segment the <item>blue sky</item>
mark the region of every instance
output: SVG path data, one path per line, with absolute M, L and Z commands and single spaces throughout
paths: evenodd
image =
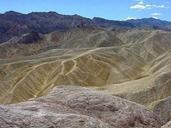
M 44 11 L 46 12 L 51 11 L 55 11 L 62 14 L 78 14 L 89 18 L 96 17 L 102 17 L 107 19 L 118 20 L 122 20 L 134 18 L 145 18 L 150 17 L 159 18 L 165 20 L 171 21 L 171 0 L 0 0 L 0 13 L 3 13 L 7 11 L 16 11 L 24 13 L 35 12 L 40 12 Z

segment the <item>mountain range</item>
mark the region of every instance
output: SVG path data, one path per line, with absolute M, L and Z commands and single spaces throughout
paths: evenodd
M 1 37 L 0 39 L 0 43 L 7 41 L 11 38 L 15 36 L 20 36 L 23 34 L 32 32 L 36 32 L 44 34 L 47 33 L 55 31 L 64 31 L 77 27 L 94 27 L 98 28 L 117 29 L 136 29 L 134 28 L 160 29 L 170 31 L 171 29 L 171 22 L 159 20 L 160 19 L 149 18 L 133 20 L 121 21 L 108 20 L 101 18 L 96 17 L 92 19 L 87 18 L 77 15 L 62 15 L 55 12 L 33 12 L 28 14 L 24 14 L 12 11 L 10 11 L 3 14 L 0 14 L 0 33 Z

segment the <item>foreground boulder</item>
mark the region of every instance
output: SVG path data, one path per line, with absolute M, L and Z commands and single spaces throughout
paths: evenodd
M 149 111 L 144 107 L 135 103 L 119 98 L 114 96 L 108 95 L 102 92 L 80 87 L 71 86 L 67 87 L 65 86 L 55 87 L 52 91 L 50 91 L 48 95 L 37 99 L 17 104 L 9 105 L 0 105 L 0 128 L 34 128 L 160 128 L 161 126 L 159 119 L 155 115 Z

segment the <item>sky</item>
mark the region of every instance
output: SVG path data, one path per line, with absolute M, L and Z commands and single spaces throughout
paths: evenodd
M 120 20 L 135 19 L 146 18 L 151 17 L 159 19 L 171 21 L 171 0 L 0 0 L 0 13 L 3 13 L 7 11 L 15 11 L 23 13 L 36 12 L 43 12 L 54 11 L 59 13 L 62 14 L 72 15 L 77 14 L 86 17 L 91 18 L 96 17 L 100 17 L 113 20 Z

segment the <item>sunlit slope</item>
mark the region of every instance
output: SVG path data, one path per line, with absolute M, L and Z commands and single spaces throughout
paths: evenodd
M 171 48 L 171 33 L 162 31 L 140 30 L 131 30 L 133 31 L 107 32 L 115 34 L 111 35 L 106 39 L 114 37 L 117 41 L 110 41 L 110 43 L 104 47 L 100 47 L 96 44 L 99 44 L 97 40 L 105 37 L 101 36 L 94 41 L 96 45 L 90 47 L 86 47 L 85 44 L 91 43 L 86 40 L 81 40 L 89 37 L 87 36 L 80 38 L 80 41 L 76 43 L 75 48 L 68 48 L 67 46 L 71 45 L 71 41 L 73 44 L 77 37 L 70 36 L 65 33 L 66 38 L 70 37 L 69 39 L 74 38 L 73 41 L 66 39 L 65 43 L 62 41 L 57 49 L 53 48 L 49 50 L 45 48 L 38 54 L 34 53 L 32 56 L 22 57 L 18 57 L 22 54 L 15 54 L 18 58 L 6 59 L 1 59 L 0 62 L 0 102 L 5 104 L 19 102 L 43 95 L 50 89 L 58 85 L 71 85 L 86 86 L 104 90 L 115 95 L 118 95 L 137 102 L 148 105 L 154 101 L 158 100 L 170 95 L 168 80 L 171 77 L 165 77 L 165 72 L 169 74 L 170 67 L 169 59 L 170 55 L 168 50 Z M 162 85 L 166 82 L 166 86 Z M 38 44 L 31 44 L 35 46 Z M 101 30 L 99 33 L 103 33 Z M 82 42 L 83 44 L 79 46 Z
M 171 95 L 171 51 L 168 51 L 160 56 L 154 60 L 149 64 L 146 66 L 144 72 L 141 74 L 144 74 L 144 77 L 141 78 L 136 80 L 128 81 L 123 83 L 107 85 L 105 88 L 107 91 L 113 94 L 118 95 L 127 99 L 143 104 L 147 105 L 151 108 L 155 107 L 154 106 L 153 102 L 157 102 L 161 100 L 162 99 L 164 99 Z
M 123 32 L 118 34 L 117 37 L 123 42 L 127 44 L 131 44 L 131 47 L 129 47 L 129 51 L 130 49 L 133 53 L 137 54 L 142 57 L 148 62 L 149 62 L 153 59 L 158 57 L 160 55 L 169 50 L 170 50 L 171 46 L 171 33 L 169 32 L 162 31 L 158 30 L 154 31 L 142 30 L 128 30 L 130 31 Z
M 17 102 L 26 100 L 30 98 L 36 97 L 44 93 L 49 89 L 54 87 L 54 85 L 70 85 L 93 86 L 103 86 L 107 84 L 118 83 L 135 79 L 141 76 L 142 68 L 144 65 L 144 61 L 140 58 L 136 58 L 138 57 L 132 54 L 132 59 L 129 63 L 123 55 L 117 55 L 118 49 L 114 48 L 96 48 L 94 49 L 86 49 L 75 51 L 77 53 L 75 56 L 74 52 L 69 52 L 62 56 L 57 56 L 59 55 L 49 57 L 43 54 L 43 58 L 28 59 L 24 60 L 19 60 L 15 62 L 5 62 L 1 66 L 0 74 L 1 76 L 1 102 L 6 103 Z M 50 51 L 49 53 L 46 55 L 50 55 Z M 58 52 L 58 50 L 55 51 Z

